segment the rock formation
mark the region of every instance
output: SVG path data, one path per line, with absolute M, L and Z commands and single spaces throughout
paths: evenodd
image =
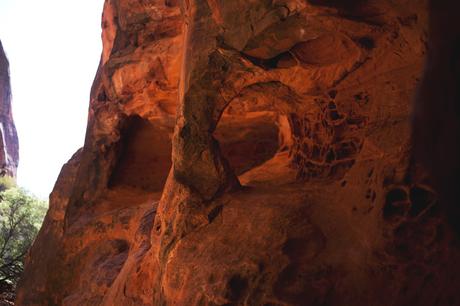
M 428 9 L 425 1 L 359 0 L 348 1 L 298 0 L 210 0 L 164 1 L 106 0 L 102 20 L 104 50 L 92 90 L 85 144 L 63 168 L 50 199 L 50 208 L 40 233 L 28 256 L 26 269 L 18 291 L 17 305 L 246 305 L 283 306 L 294 305 L 375 306 L 438 305 L 460 305 L 459 246 L 455 236 L 441 213 L 436 196 L 424 171 L 411 158 L 410 106 L 422 73 L 428 30 Z
M 12 115 L 11 104 L 11 91 L 9 73 L 9 64 L 0 40 L 0 176 L 8 175 L 12 177 L 16 177 L 16 172 L 18 164 L 19 158 L 18 138 Z
M 437 1 L 432 0 L 430 7 L 431 18 L 430 25 L 430 46 L 423 81 L 420 87 L 414 111 L 414 158 L 428 170 L 438 193 L 443 208 L 457 232 L 460 236 L 460 207 L 457 194 L 460 183 L 460 162 L 458 157 L 460 155 L 460 23 L 458 13 L 460 9 L 460 3 L 456 1 L 443 0 Z

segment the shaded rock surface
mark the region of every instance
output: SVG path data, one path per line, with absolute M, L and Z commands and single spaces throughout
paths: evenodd
M 17 299 L 17 305 L 249 305 L 279 306 L 298 305 L 441 305 L 459 305 L 459 241 L 440 212 L 437 197 L 423 169 L 411 161 L 410 112 L 415 89 L 421 77 L 427 41 L 428 9 L 424 0 L 315 1 L 285 0 L 277 1 L 210 0 L 168 1 L 106 0 L 102 23 L 104 48 L 91 96 L 87 134 L 84 147 L 64 166 L 51 196 L 49 213 L 29 255 Z
M 8 176 L 16 178 L 16 172 L 19 160 L 18 138 L 12 114 L 11 105 L 11 91 L 9 69 L 9 63 L 0 40 L 0 177 Z M 8 283 L 3 280 L 0 280 L 0 305 L 12 305 L 14 300 L 14 288 Z
M 0 176 L 8 175 L 16 178 L 16 172 L 19 160 L 19 155 L 18 138 L 12 114 L 11 101 L 11 91 L 9 69 L 9 63 L 0 40 Z
M 414 159 L 423 165 L 430 173 L 435 187 L 439 193 L 442 206 L 456 230 L 460 235 L 460 207 L 457 200 L 458 188 L 460 184 L 460 163 L 458 158 L 460 152 L 460 20 L 457 13 L 460 9 L 460 3 L 453 1 L 430 1 L 431 20 L 430 25 L 430 42 L 424 76 L 418 95 L 413 118 L 414 125 L 413 134 L 415 147 L 414 152 Z

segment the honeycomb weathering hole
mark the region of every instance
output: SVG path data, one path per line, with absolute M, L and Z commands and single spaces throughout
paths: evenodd
M 121 138 L 123 151 L 121 153 L 117 164 L 111 177 L 109 187 L 128 186 L 138 188 L 148 191 L 157 192 L 161 192 L 164 185 L 171 166 L 171 140 L 169 131 L 160 127 L 149 121 L 138 116 L 130 116 L 126 126 L 122 133 Z
M 221 151 L 223 155 L 228 161 L 236 175 L 240 175 L 264 163 L 273 157 L 277 152 L 279 148 L 279 129 L 274 117 L 274 113 L 261 112 L 259 113 L 255 112 L 247 115 L 224 115 L 221 119 L 217 128 L 215 135 L 220 144 Z

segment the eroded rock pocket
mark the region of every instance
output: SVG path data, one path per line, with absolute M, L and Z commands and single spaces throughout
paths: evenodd
M 113 172 L 109 182 L 109 187 L 126 186 L 140 188 L 148 191 L 157 192 L 162 191 L 165 182 L 171 166 L 171 143 L 170 132 L 165 128 L 158 126 L 139 116 L 131 116 L 125 128 L 122 132 L 121 145 L 122 151 Z

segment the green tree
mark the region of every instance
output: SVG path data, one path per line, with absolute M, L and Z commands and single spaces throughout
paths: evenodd
M 0 176 L 0 192 L 2 192 L 8 189 L 15 187 L 17 187 L 15 179 L 9 176 Z
M 8 186 L 9 188 L 0 192 L 0 284 L 7 284 L 15 286 L 23 270 L 23 264 L 24 258 L 28 250 L 36 236 L 40 228 L 47 210 L 47 203 L 37 198 L 26 191 L 22 188 Z

